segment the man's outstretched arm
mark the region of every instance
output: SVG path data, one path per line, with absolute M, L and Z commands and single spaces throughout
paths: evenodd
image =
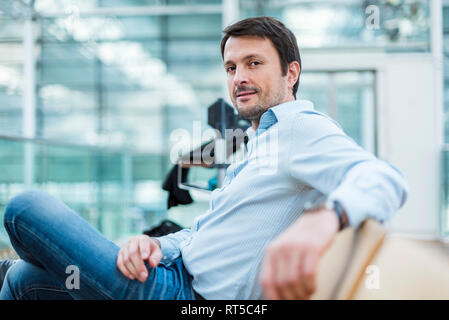
M 389 164 L 376 158 L 358 146 L 331 120 L 314 112 L 299 115 L 292 128 L 292 136 L 297 137 L 290 148 L 289 165 L 291 177 L 309 185 L 337 203 L 343 210 L 348 223 L 356 229 L 363 220 L 369 217 L 382 221 L 388 220 L 405 202 L 407 195 L 407 186 L 400 172 Z M 265 296 L 270 299 L 307 299 L 314 293 L 316 285 L 316 274 L 320 257 L 330 245 L 339 229 L 338 217 L 334 210 L 324 208 L 305 213 L 294 223 L 267 246 L 260 277 Z

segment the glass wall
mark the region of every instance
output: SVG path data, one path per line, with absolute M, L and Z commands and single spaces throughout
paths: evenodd
M 204 212 L 208 202 L 208 195 L 192 193 L 195 201 L 192 205 L 171 209 L 167 216 L 167 192 L 161 189 L 162 183 L 172 164 L 169 159 L 171 144 L 170 135 L 174 130 L 182 128 L 192 133 L 194 121 L 200 121 L 203 130 L 207 129 L 207 107 L 223 94 L 223 73 L 218 44 L 221 37 L 221 3 L 216 1 L 189 2 L 190 10 L 180 1 L 141 1 L 36 1 L 33 24 L 35 41 L 36 79 L 36 139 L 10 138 L 22 135 L 23 80 L 23 34 L 27 8 L 14 9 L 4 3 L 0 6 L 1 29 L 0 34 L 0 93 L 2 113 L 0 135 L 3 171 L 8 172 L 0 178 L 2 214 L 7 201 L 16 194 L 29 188 L 45 190 L 63 201 L 111 239 L 118 241 L 156 225 L 164 218 L 170 218 L 188 227 L 195 216 Z M 155 14 L 149 10 L 144 16 L 139 10 L 118 16 L 100 12 L 80 16 L 78 11 L 137 6 L 165 7 L 181 8 L 177 13 Z M 6 245 L 6 234 L 1 236 Z
M 76 10 L 90 9 L 121 6 L 160 5 L 164 2 L 143 3 L 124 1 L 85 2 L 80 8 L 77 3 L 68 17 L 51 16 L 39 19 L 41 53 L 39 57 L 37 82 L 39 103 L 38 132 L 45 139 L 62 138 L 66 141 L 75 141 L 89 144 L 126 147 L 138 153 L 133 159 L 134 168 L 133 185 L 135 200 L 145 212 L 159 211 L 166 205 L 166 194 L 160 190 L 164 178 L 173 165 L 169 162 L 170 135 L 174 130 L 183 128 L 192 133 L 194 121 L 201 121 L 203 130 L 207 129 L 206 108 L 222 95 L 222 67 L 218 45 L 221 35 L 221 12 L 202 14 L 183 14 L 151 15 L 130 14 L 115 16 L 105 16 L 93 14 L 86 17 L 78 16 Z M 204 206 L 207 200 L 198 195 L 194 204 L 185 208 L 185 216 L 173 219 L 181 222 L 185 221 L 185 217 L 199 214 L 198 206 Z M 189 2 L 190 5 L 213 4 L 217 1 Z M 44 13 L 47 9 L 46 2 L 36 3 Z M 170 2 L 165 5 L 185 5 L 185 2 Z
M 136 149 L 164 154 L 167 150 L 166 142 L 171 131 L 180 127 L 190 129 L 193 120 L 205 121 L 206 109 L 221 93 L 221 68 L 217 44 L 220 38 L 221 15 L 179 15 L 173 16 L 104 18 L 98 17 L 80 18 L 75 21 L 72 33 L 64 23 L 65 19 L 42 19 L 40 26 L 42 33 L 39 42 L 41 49 L 39 60 L 38 94 L 40 107 L 38 132 L 45 138 L 63 137 L 66 141 L 81 141 L 85 143 L 105 143 L 109 145 L 127 145 Z M 102 31 L 96 33 L 95 26 Z M 85 29 L 89 34 L 81 33 Z

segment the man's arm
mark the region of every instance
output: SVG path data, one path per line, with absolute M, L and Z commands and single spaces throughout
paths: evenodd
M 369 217 L 382 221 L 388 220 L 406 201 L 408 188 L 402 174 L 394 167 L 388 163 L 377 158 L 357 145 L 352 139 L 347 136 L 334 121 L 322 115 L 310 112 L 298 117 L 294 123 L 291 133 L 298 138 L 290 148 L 289 161 L 290 174 L 293 178 L 306 183 L 339 203 L 344 210 L 352 227 L 357 228 L 362 221 Z
M 336 123 L 322 115 L 312 112 L 301 114 L 292 125 L 292 136 L 297 137 L 289 149 L 289 169 L 292 177 L 313 187 L 340 205 L 350 225 L 357 228 L 362 221 L 369 217 L 384 221 L 391 217 L 405 202 L 407 195 L 407 186 L 399 171 L 387 163 L 378 159 L 355 144 L 353 140 L 346 136 Z M 337 214 L 334 210 L 324 208 L 307 212 L 268 245 L 262 266 L 260 277 L 265 296 L 272 299 L 288 299 L 309 298 L 315 290 L 315 277 L 320 257 L 330 245 L 339 229 Z

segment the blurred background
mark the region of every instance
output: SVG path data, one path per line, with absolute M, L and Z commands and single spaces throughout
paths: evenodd
M 409 200 L 388 224 L 391 231 L 421 238 L 444 239 L 449 235 L 448 203 L 449 185 L 449 112 L 449 1 L 427 0 L 165 0 L 0 0 L 0 213 L 12 196 L 29 189 L 45 190 L 62 200 L 113 241 L 119 242 L 169 219 L 185 227 L 208 209 L 208 193 L 191 191 L 194 203 L 167 209 L 167 192 L 160 187 L 173 165 L 169 155 L 174 142 L 169 138 L 177 128 L 193 132 L 193 122 L 199 121 L 203 131 L 207 129 L 207 107 L 220 97 L 229 102 L 219 46 L 224 27 L 244 17 L 267 15 L 279 18 L 296 34 L 302 57 L 303 68 L 297 98 L 311 100 L 317 109 L 335 118 L 356 142 L 379 157 L 396 165 L 404 174 L 410 186 Z M 0 249 L 11 247 L 3 227 L 0 232 Z M 213 171 L 198 172 L 196 178 L 213 178 Z M 200 138 L 193 146 L 203 143 Z

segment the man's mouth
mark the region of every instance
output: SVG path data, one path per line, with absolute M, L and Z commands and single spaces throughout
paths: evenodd
M 257 93 L 257 91 L 253 90 L 249 91 L 244 91 L 240 92 L 235 96 L 238 98 L 243 99 L 248 98 Z

